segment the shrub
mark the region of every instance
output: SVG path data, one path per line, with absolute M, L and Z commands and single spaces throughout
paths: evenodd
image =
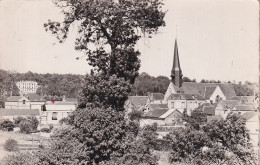
M 32 132 L 38 131 L 37 130 L 37 126 L 38 128 L 39 123 L 38 119 L 34 116 L 30 116 L 30 117 L 25 118 L 30 121 L 31 125 L 31 128 Z
M 34 132 L 38 131 L 37 130 L 37 126 L 38 128 L 39 123 L 38 119 L 34 116 L 29 116 L 31 117 L 27 117 L 22 120 L 19 122 L 19 126 L 21 133 L 26 133 L 26 134 Z
M 24 133 L 28 134 L 32 132 L 31 126 L 31 122 L 28 120 L 22 120 L 19 125 L 19 126 L 21 133 Z
M 39 131 L 49 133 L 51 132 L 51 129 L 49 128 L 43 128 Z
M 18 142 L 16 140 L 12 139 L 8 139 L 8 141 L 7 139 L 4 145 L 4 148 L 5 150 L 10 152 L 13 151 L 18 151 Z
M 49 126 L 50 131 L 51 130 L 53 129 L 53 125 L 51 123 Z
M 1 122 L 0 125 L 0 129 L 4 131 L 13 131 L 14 127 L 14 126 L 13 122 L 12 122 L 8 120 L 5 120 Z
M 4 158 L 5 163 L 9 165 L 21 165 L 25 164 L 28 165 L 32 165 L 37 164 L 36 159 L 36 157 L 33 157 L 31 153 L 16 152 L 16 153 L 9 155 L 8 156 Z
M 19 116 L 15 118 L 14 117 L 14 122 L 15 126 L 19 126 L 19 125 L 22 120 L 26 120 L 24 119 L 26 118 Z

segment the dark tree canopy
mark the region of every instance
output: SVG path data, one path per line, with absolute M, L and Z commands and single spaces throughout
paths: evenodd
M 138 57 L 141 53 L 135 49 L 135 45 L 140 38 L 142 34 L 149 35 L 156 33 L 159 27 L 165 25 L 164 19 L 163 21 L 165 13 L 161 10 L 162 2 L 158 0 L 75 0 L 57 0 L 56 3 L 62 10 L 65 16 L 63 23 L 50 21 L 44 25 L 46 29 L 51 31 L 62 42 L 67 38 L 69 31 L 69 27 L 74 23 L 78 24 L 78 34 L 75 43 L 75 49 L 85 52 L 89 65 L 93 67 L 91 71 L 91 75 L 86 75 L 84 84 L 88 83 L 88 87 L 84 87 L 79 98 L 81 108 L 85 107 L 84 105 L 92 104 L 95 100 L 95 105 L 100 106 L 117 108 L 117 110 L 122 111 L 124 102 L 131 90 L 127 84 L 133 84 L 138 72 L 140 65 L 140 61 Z M 104 98 L 103 92 L 93 91 L 95 89 L 103 90 L 108 84 L 111 89 Z M 105 101 L 113 99 L 115 101 Z M 101 85 L 97 83 L 98 81 Z

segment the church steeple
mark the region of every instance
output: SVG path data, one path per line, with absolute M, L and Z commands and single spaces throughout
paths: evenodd
M 173 67 L 172 66 L 171 76 L 172 80 L 171 80 L 175 86 L 180 87 L 182 86 L 182 71 L 180 66 L 179 57 L 178 51 L 177 40 L 175 40 L 174 52 Z

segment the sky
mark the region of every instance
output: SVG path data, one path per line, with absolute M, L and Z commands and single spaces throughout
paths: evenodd
M 258 69 L 259 62 L 258 58 L 259 46 L 259 6 L 257 0 L 219 0 L 215 1 L 209 0 L 165 0 L 164 10 L 167 11 L 165 18 L 166 26 L 159 29 L 158 33 L 151 38 L 142 38 L 138 43 L 136 47 L 141 53 L 141 67 L 139 72 L 145 72 L 153 76 L 157 76 L 162 75 L 170 78 L 170 74 L 173 62 L 174 42 L 177 37 L 179 52 L 179 57 L 183 75 L 189 78 L 228 81 L 247 81 L 257 82 L 259 74 Z M 43 26 L 49 19 L 54 20 L 62 20 L 63 16 L 59 8 L 55 7 L 51 0 L 0 0 L 0 69 L 15 71 L 23 73 L 30 71 L 38 73 L 85 74 L 90 72 L 90 67 L 85 59 L 76 60 L 76 57 L 81 57 L 85 54 L 74 50 L 74 44 L 77 28 L 75 24 L 71 29 L 71 33 L 65 43 L 60 44 L 55 37 L 45 30 Z

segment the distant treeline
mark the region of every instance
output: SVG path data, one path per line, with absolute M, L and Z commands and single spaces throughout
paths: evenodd
M 57 96 L 60 100 L 63 95 L 70 98 L 76 98 L 81 87 L 81 85 L 84 75 L 66 74 L 41 74 L 29 72 L 25 73 L 20 73 L 2 70 L 0 68 L 0 102 L 3 102 L 5 98 L 11 95 L 15 96 L 19 95 L 19 91 L 15 83 L 21 80 L 25 80 L 36 81 L 40 86 L 37 91 L 37 94 L 46 96 L 50 97 L 51 96 Z M 131 95 L 147 95 L 147 92 L 161 93 L 165 93 L 170 82 L 170 78 L 163 76 L 153 77 L 148 74 L 143 72 L 136 79 Z M 241 82 L 237 83 L 232 82 L 237 95 L 241 96 L 244 95 L 253 95 L 253 88 L 251 82 L 246 82 L 245 84 L 241 84 Z M 200 83 L 220 83 L 220 80 L 207 80 L 203 79 Z M 183 77 L 183 82 L 196 82 L 196 79 L 191 79 L 187 77 Z

